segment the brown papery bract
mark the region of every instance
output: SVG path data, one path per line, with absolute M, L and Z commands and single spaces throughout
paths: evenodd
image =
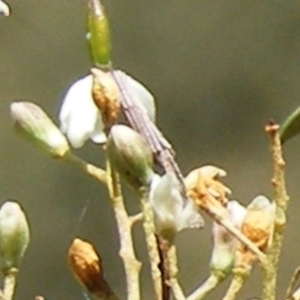
M 106 72 L 99 69 L 94 68 L 91 70 L 93 78 L 92 94 L 94 102 L 99 109 L 102 117 L 103 122 L 106 127 L 109 127 L 115 123 L 118 118 L 120 111 L 119 91 L 117 86 L 114 80 L 109 72 Z

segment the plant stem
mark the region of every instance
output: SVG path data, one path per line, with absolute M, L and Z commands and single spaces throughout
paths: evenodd
M 14 295 L 16 284 L 16 278 L 18 271 L 18 269 L 14 268 L 12 268 L 4 272 L 4 286 L 3 291 L 5 300 L 12 300 Z
M 127 213 L 125 207 L 123 200 L 121 189 L 118 176 L 111 166 L 107 160 L 107 185 L 112 205 L 117 223 L 120 240 L 120 247 L 119 254 L 123 261 L 126 276 L 127 288 L 127 300 L 140 300 L 140 288 L 139 275 L 141 267 L 141 263 L 136 259 L 132 236 L 131 231 L 133 223 Z
M 218 276 L 218 274 L 211 274 L 203 284 L 195 290 L 192 294 L 187 297 L 187 300 L 201 300 L 207 296 L 209 292 L 210 292 L 216 288 L 221 281 L 223 281 L 224 277 L 225 276 Z
M 227 291 L 225 296 L 224 296 L 223 300 L 234 300 L 241 289 L 245 281 L 249 274 L 249 272 L 243 270 L 237 269 L 238 270 L 233 270 L 234 275 L 232 279 L 231 283 Z
M 289 200 L 286 189 L 284 169 L 285 163 L 283 158 L 279 132 L 279 125 L 271 123 L 266 126 L 266 131 L 270 138 L 273 167 L 273 173 L 272 184 L 274 192 L 274 201 L 276 205 L 276 211 L 274 228 L 273 239 L 270 248 L 267 253 L 267 262 L 263 265 L 264 269 L 264 275 L 262 296 L 262 300 L 276 300 L 277 268 L 282 245 L 283 235 L 283 231 L 285 226 L 286 220 L 285 214 Z
M 295 270 L 290 283 L 286 293 L 285 299 L 289 299 L 291 298 L 293 294 L 293 290 L 295 289 L 296 284 L 299 279 L 300 275 L 300 267 L 297 267 L 296 270 Z
M 74 166 L 78 169 L 89 175 L 100 182 L 104 184 L 108 183 L 107 182 L 106 173 L 102 168 L 97 167 L 92 164 L 88 163 L 80 158 L 78 157 L 70 151 L 69 151 L 65 153 L 63 157 L 60 157 L 63 159 Z
M 151 271 L 152 280 L 154 285 L 155 299 L 162 300 L 162 278 L 161 273 L 158 267 L 160 260 L 158 249 L 157 242 L 155 235 L 154 217 L 151 205 L 148 200 L 149 193 L 147 188 L 143 188 L 145 189 L 141 189 L 141 196 L 140 198 L 141 208 L 143 215 L 143 224 L 146 240 L 149 258 Z
M 167 262 L 168 266 L 166 269 L 167 269 L 169 273 L 169 283 L 175 300 L 182 300 L 186 299 L 186 298 L 178 281 L 177 274 L 178 276 L 178 270 L 177 259 L 176 248 L 174 244 L 170 244 L 167 240 L 166 243 L 168 243 L 167 254 Z

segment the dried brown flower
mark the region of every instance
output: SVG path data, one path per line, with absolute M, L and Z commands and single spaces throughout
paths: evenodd
M 272 241 L 272 237 L 274 224 L 274 216 L 275 212 L 274 207 L 271 203 L 266 197 L 262 196 L 257 196 L 250 204 L 247 209 L 247 212 L 242 225 L 241 229 L 242 233 L 252 241 L 261 251 L 265 253 Z M 255 254 L 251 251 L 244 245 L 240 243 L 237 250 L 236 259 L 236 266 L 241 267 L 250 267 L 256 259 Z
M 184 180 L 186 187 L 188 197 L 194 200 L 197 205 L 205 210 L 214 211 L 215 209 L 222 208 L 227 204 L 228 200 L 227 195 L 231 193 L 230 189 L 223 184 L 219 181 L 220 177 L 224 177 L 227 173 L 225 171 L 215 166 L 208 165 L 193 170 L 186 176 Z
M 92 294 L 101 297 L 105 296 L 106 298 L 113 294 L 113 293 L 109 285 L 106 281 L 104 277 L 104 270 L 103 270 L 101 258 L 94 248 L 91 244 L 80 239 L 76 238 L 73 242 L 69 249 L 68 254 L 68 262 L 73 274 L 79 283 L 83 286 Z
M 119 91 L 117 86 L 114 80 L 109 72 L 106 72 L 96 68 L 94 68 L 91 70 L 93 77 L 93 81 L 92 94 L 94 102 L 99 109 L 102 117 L 103 122 L 106 127 L 109 127 L 115 123 L 119 115 L 120 111 Z

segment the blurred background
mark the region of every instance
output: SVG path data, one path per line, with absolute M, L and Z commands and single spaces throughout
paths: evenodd
M 177 159 L 185 175 L 192 168 L 208 163 L 220 166 L 228 172 L 226 182 L 233 191 L 233 197 L 246 204 L 256 195 L 262 193 L 272 197 L 270 185 L 271 173 L 269 146 L 263 127 L 270 118 L 280 122 L 300 104 L 300 1 L 255 0 L 249 1 L 227 0 L 199 1 L 195 0 L 149 1 L 131 0 L 127 1 L 103 0 L 111 23 L 114 65 L 124 70 L 145 84 L 156 97 L 159 126 L 177 150 Z M 21 202 L 30 220 L 32 240 L 20 272 L 16 299 L 31 299 L 40 293 L 48 299 L 84 299 L 80 289 L 72 277 L 67 266 L 66 253 L 72 239 L 78 236 L 93 242 L 102 255 L 107 278 L 120 296 L 124 299 L 125 287 L 123 270 L 118 254 L 118 238 L 114 219 L 104 187 L 64 163 L 51 159 L 15 135 L 9 115 L 10 101 L 25 99 L 39 103 L 56 121 L 62 99 L 68 86 L 77 78 L 85 74 L 91 66 L 85 38 L 86 12 L 86 0 L 65 1 L 59 0 L 44 1 L 28 0 L 24 1 L 10 0 L 13 11 L 11 18 L 0 19 L 0 200 L 16 199 Z M 287 162 L 287 182 L 291 199 L 288 215 L 288 224 L 279 272 L 279 295 L 284 294 L 293 271 L 300 263 L 300 228 L 299 224 L 300 200 L 299 180 L 300 166 L 300 138 L 288 142 L 284 149 Z M 207 225 L 204 230 L 187 231 L 180 234 L 177 239 L 180 267 L 180 280 L 186 293 L 190 292 L 207 277 L 211 246 L 211 222 L 206 217 Z M 143 233 L 139 224 L 134 231 L 138 257 L 145 262 L 142 273 L 143 299 L 151 299 L 151 286 L 148 275 Z M 262 274 L 257 269 L 248 281 L 238 299 L 245 299 L 259 295 Z M 94 145 L 88 144 L 77 154 L 96 164 L 104 166 L 103 153 Z M 133 213 L 138 209 L 136 201 L 130 192 L 126 192 L 128 209 Z M 220 299 L 230 281 L 226 281 L 207 299 Z M 86 208 L 86 212 L 81 219 L 82 211 Z

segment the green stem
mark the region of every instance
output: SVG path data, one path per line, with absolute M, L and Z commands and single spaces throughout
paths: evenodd
M 143 220 L 143 224 L 146 240 L 149 258 L 151 271 L 152 280 L 154 285 L 155 299 L 162 300 L 162 278 L 161 273 L 158 266 L 160 262 L 160 259 L 157 245 L 157 241 L 155 237 L 155 231 L 153 211 L 148 199 L 149 195 L 147 188 L 141 190 L 141 195 L 140 200 L 142 213 L 144 218 Z
M 223 300 L 234 300 L 241 289 L 242 288 L 245 281 L 249 274 L 250 273 L 243 270 L 239 270 L 239 269 L 237 270 L 233 270 L 234 275 L 232 279 L 231 283 L 227 291 L 225 296 L 224 296 Z
M 60 158 L 64 159 L 67 162 L 71 164 L 78 169 L 89 175 L 98 181 L 104 184 L 106 184 L 107 183 L 106 172 L 102 169 L 93 165 L 93 164 L 88 163 L 75 155 L 70 151 L 69 151 L 65 153 L 63 157 Z
M 276 205 L 276 210 L 274 230 L 272 242 L 267 254 L 267 262 L 263 265 L 264 269 L 264 275 L 262 296 L 262 300 L 276 300 L 277 273 L 279 257 L 281 252 L 283 236 L 283 231 L 285 226 L 286 220 L 285 214 L 289 200 L 289 196 L 287 195 L 284 169 L 285 163 L 283 157 L 279 133 L 279 126 L 275 124 L 270 124 L 266 126 L 266 131 L 270 136 L 273 167 L 273 175 L 272 182 L 274 193 L 274 201 Z
M 177 259 L 176 248 L 174 244 L 171 244 L 168 250 L 167 255 L 168 260 L 169 270 L 170 279 L 169 279 L 174 298 L 176 300 L 182 300 L 186 299 L 186 298 L 178 281 L 178 276 L 177 278 L 178 272 L 178 268 Z
M 4 286 L 3 291 L 5 299 L 6 300 L 12 300 L 14 295 L 16 284 L 16 278 L 18 271 L 18 269 L 14 268 L 8 269 L 10 270 L 5 271 L 4 278 Z
M 287 290 L 286 293 L 285 299 L 290 299 L 291 298 L 293 294 L 293 290 L 295 289 L 296 284 L 299 279 L 300 275 L 300 267 L 297 267 L 296 270 L 295 270 L 289 285 Z
M 124 204 L 120 185 L 118 176 L 107 160 L 107 184 L 112 206 L 114 211 L 118 229 L 120 241 L 120 247 L 119 254 L 123 261 L 125 271 L 127 286 L 127 300 L 140 300 L 140 283 L 139 276 L 141 267 L 141 263 L 136 259 L 133 242 L 131 229 L 133 223 L 128 215 Z
M 194 291 L 191 295 L 187 297 L 187 300 L 201 300 L 205 298 L 209 293 L 217 287 L 219 283 L 223 280 L 224 276 L 218 276 L 218 274 L 211 274 L 203 284 Z

